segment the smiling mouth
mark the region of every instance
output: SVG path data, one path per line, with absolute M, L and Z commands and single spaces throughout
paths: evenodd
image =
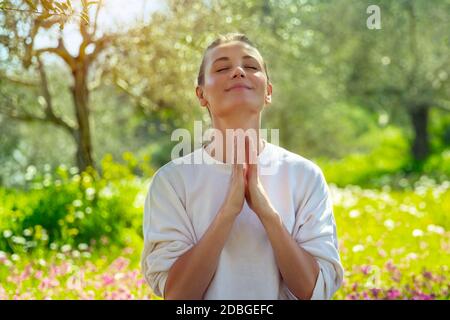
M 236 90 L 250 90 L 250 88 L 243 86 L 236 86 L 238 87 L 234 87 L 232 88 L 227 90 L 227 91 Z

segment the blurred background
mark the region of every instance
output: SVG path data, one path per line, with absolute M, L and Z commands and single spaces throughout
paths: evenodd
M 193 129 L 194 120 L 202 121 L 205 129 L 210 126 L 208 112 L 201 108 L 195 95 L 196 78 L 204 50 L 220 33 L 243 32 L 255 43 L 267 64 L 273 88 L 273 103 L 263 114 L 262 128 L 280 128 L 280 146 L 316 162 L 323 170 L 332 194 L 342 261 L 346 272 L 343 286 L 335 295 L 334 299 L 449 299 L 450 266 L 450 22 L 450 1 L 400 0 L 395 1 L 307 0 L 169 0 L 165 1 L 129 0 L 82 1 L 78 0 L 0 0 L 0 299 L 156 299 L 140 273 L 143 205 L 148 186 L 155 171 L 170 160 L 171 148 L 179 142 L 169 139 L 175 128 Z

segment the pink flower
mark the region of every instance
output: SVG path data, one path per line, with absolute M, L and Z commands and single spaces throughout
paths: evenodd
M 146 283 L 145 279 L 144 279 L 140 278 L 142 279 L 137 280 L 136 284 L 137 286 L 141 286 L 145 284 L 146 284 Z
M 361 270 L 364 275 L 368 275 L 369 274 L 371 270 L 371 266 L 369 265 L 365 265 L 367 266 L 361 266 Z
M 391 259 L 385 264 L 386 269 L 391 272 L 395 272 L 393 271 L 397 270 L 397 268 L 393 263 Z
M 33 269 L 32 270 L 32 266 L 33 265 L 29 264 L 25 267 L 25 269 L 21 274 L 19 278 L 19 281 L 22 281 L 26 279 L 30 276 Z
M 433 280 L 433 274 L 431 272 L 425 271 L 424 270 L 423 275 L 426 279 Z
M 131 247 L 125 247 L 127 248 L 123 249 L 123 254 L 126 255 L 131 255 L 134 251 L 135 250 Z
M 46 290 L 53 287 L 59 286 L 59 284 L 60 284 L 58 280 L 53 278 L 47 278 L 47 277 L 43 279 L 42 280 L 38 287 L 40 291 L 41 290 Z
M 381 249 L 379 249 L 378 252 L 379 255 L 384 258 L 385 256 L 386 258 L 386 254 L 387 255 L 385 250 Z
M 120 257 L 118 258 L 112 262 L 111 267 L 116 270 L 119 271 L 120 271 L 128 267 L 130 260 L 122 257 Z
M 377 288 L 373 288 L 370 290 L 374 298 L 377 299 L 379 294 L 381 290 L 382 289 Z
M 82 280 L 83 276 L 82 274 L 78 276 L 75 275 L 71 276 L 67 279 L 66 284 L 68 289 L 73 290 L 82 291 L 83 287 L 83 282 Z
M 114 283 L 114 278 L 110 276 L 105 274 L 105 275 L 102 276 L 103 284 L 105 286 L 107 286 Z
M 401 294 L 399 290 L 395 289 L 389 289 L 387 294 L 387 298 L 390 300 L 392 300 L 396 299 L 401 296 Z

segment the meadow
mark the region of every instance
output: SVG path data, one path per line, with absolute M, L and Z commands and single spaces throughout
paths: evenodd
M 12 219 L 2 219 L 0 238 L 0 299 L 161 299 L 154 295 L 141 274 L 139 261 L 142 248 L 141 227 L 140 223 L 146 186 L 149 181 L 135 178 L 128 167 L 104 161 L 105 174 L 108 178 L 97 181 L 86 174 L 81 175 L 64 168 L 59 168 L 54 175 L 48 173 L 38 177 L 30 177 L 30 186 L 35 186 L 24 193 L 2 191 L 0 214 Z M 399 182 L 402 187 L 364 188 L 354 185 L 339 187 L 333 183 L 329 183 L 338 230 L 339 247 L 345 271 L 344 283 L 336 293 L 333 299 L 449 299 L 450 261 L 450 185 L 449 181 L 438 182 L 432 178 L 423 175 L 413 183 L 404 178 Z M 58 222 L 51 225 L 49 217 L 37 216 L 51 203 L 54 212 L 62 214 L 51 218 Z M 56 189 L 62 199 L 51 198 L 46 204 L 45 199 L 54 195 Z M 134 203 L 130 208 L 119 203 Z M 115 229 L 103 227 L 110 225 Z

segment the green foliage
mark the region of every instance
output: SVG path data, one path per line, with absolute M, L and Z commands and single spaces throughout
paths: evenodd
M 324 157 L 315 159 L 324 172 L 327 181 L 341 187 L 349 185 L 358 185 L 363 187 L 378 188 L 382 188 L 388 186 L 398 189 L 406 189 L 408 185 L 417 182 L 424 174 L 442 183 L 450 178 L 450 153 L 448 149 L 432 154 L 425 162 L 417 162 L 412 159 L 409 153 L 409 143 L 400 127 L 388 126 L 384 128 L 374 128 L 361 136 L 357 141 L 363 151 L 356 153 L 350 153 L 346 156 L 338 160 L 332 160 Z
M 78 175 L 76 168 L 68 169 L 63 166 L 58 167 L 55 171 L 38 174 L 31 169 L 27 174 L 28 183 L 23 190 L 0 189 L 1 194 L 0 211 L 1 220 L 0 231 L 3 235 L 0 239 L 0 250 L 11 252 L 27 252 L 44 247 L 68 245 L 74 247 L 81 243 L 94 244 L 104 236 L 115 244 L 125 245 L 124 241 L 139 242 L 144 192 L 144 182 L 136 177 L 133 171 L 137 170 L 149 176 L 153 175 L 153 169 L 147 165 L 141 163 L 129 153 L 124 153 L 125 164 L 120 164 L 113 161 L 111 156 L 106 156 L 102 162 L 102 177 L 93 171 L 84 172 Z
M 316 161 L 322 169 L 328 181 L 334 183 L 339 186 L 343 186 L 351 184 L 364 185 L 368 185 L 371 180 L 387 175 L 392 174 L 402 169 L 410 160 L 408 150 L 408 144 L 401 131 L 397 128 L 389 126 L 383 129 L 377 129 L 369 131 L 360 138 L 360 143 L 363 144 L 371 142 L 372 146 L 371 150 L 366 153 L 352 153 L 339 160 L 334 161 L 322 158 L 318 158 Z

